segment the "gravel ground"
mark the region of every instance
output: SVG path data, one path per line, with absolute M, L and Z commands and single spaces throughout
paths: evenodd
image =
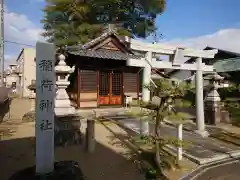
M 120 180 L 124 179 L 129 180 L 144 180 L 144 176 L 138 170 L 134 163 L 126 158 L 126 148 L 118 145 L 120 143 L 112 143 L 118 141 L 113 136 L 111 132 L 107 130 L 102 124 L 96 124 L 95 128 L 96 144 L 96 149 L 94 153 L 90 154 L 85 151 L 84 143 L 80 145 L 75 145 L 67 147 L 59 147 L 55 149 L 55 160 L 73 160 L 78 162 L 85 176 L 86 176 L 91 180 Z M 35 143 L 34 139 L 35 129 L 35 122 L 22 123 L 21 117 L 30 110 L 31 102 L 28 100 L 15 99 L 11 106 L 10 116 L 0 125 L 0 129 L 8 129 L 14 132 L 12 135 L 4 134 L 0 142 L 0 168 L 1 180 L 7 180 L 14 173 L 27 167 L 34 165 L 35 161 L 34 150 Z M 82 126 L 82 131 L 85 131 L 86 125 L 84 122 Z

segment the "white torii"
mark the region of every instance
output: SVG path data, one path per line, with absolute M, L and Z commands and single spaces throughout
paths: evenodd
M 208 132 L 205 130 L 204 111 L 203 88 L 203 71 L 208 72 L 213 72 L 214 68 L 210 65 L 205 65 L 205 63 L 202 63 L 202 58 L 213 58 L 218 51 L 219 50 L 197 50 L 186 48 L 174 47 L 162 44 L 156 43 L 155 44 L 147 43 L 127 37 L 126 36 L 125 41 L 129 43 L 130 49 L 137 51 L 145 52 L 145 57 L 138 59 L 130 58 L 126 61 L 128 66 L 143 67 L 143 84 L 149 84 L 151 81 L 151 68 L 172 69 L 187 70 L 196 71 L 195 81 L 196 85 L 196 107 L 197 133 L 203 136 L 208 136 Z M 174 55 L 172 62 L 157 61 L 157 59 L 152 57 L 153 53 L 168 55 Z M 150 91 L 144 87 L 142 90 L 142 100 L 147 103 L 150 99 Z M 184 63 L 180 60 L 185 57 L 192 57 L 196 58 L 196 62 L 191 64 L 189 63 Z

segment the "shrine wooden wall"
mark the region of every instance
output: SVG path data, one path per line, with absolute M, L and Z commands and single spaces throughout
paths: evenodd
M 97 77 L 97 71 L 91 70 L 80 70 L 80 74 L 79 83 L 80 84 L 79 89 L 79 105 L 81 107 L 97 107 L 98 94 L 97 89 L 98 82 Z
M 69 93 L 70 96 L 75 105 L 76 106 L 80 108 L 95 108 L 99 106 L 99 94 L 98 90 L 99 80 L 99 71 L 101 70 L 85 70 L 77 69 L 76 72 L 72 87 Z M 123 87 L 122 96 L 124 99 L 124 95 L 132 96 L 132 97 L 137 99 L 139 95 L 140 89 L 140 80 L 139 71 L 128 69 L 122 72 L 123 79 L 122 77 L 123 83 L 122 81 Z M 122 101 L 122 105 L 123 103 L 125 101 Z

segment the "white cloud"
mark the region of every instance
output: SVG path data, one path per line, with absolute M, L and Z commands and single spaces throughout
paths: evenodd
M 177 45 L 190 47 L 197 48 L 201 48 L 201 49 L 207 46 L 211 46 L 214 47 L 231 51 L 238 52 L 240 53 L 240 28 L 236 29 L 230 28 L 232 29 L 224 29 L 220 30 L 215 33 L 198 37 L 194 38 L 186 39 L 175 39 L 168 41 L 164 42 L 164 43 L 173 45 Z
M 14 58 L 14 56 L 8 55 L 4 55 L 5 60 L 10 60 Z
M 4 67 L 7 68 L 9 64 L 15 63 L 16 61 L 15 62 L 16 58 L 17 57 L 10 55 L 6 55 L 5 53 L 4 58 Z
M 26 47 L 22 44 L 36 46 L 35 45 L 38 40 L 42 41 L 45 39 L 40 35 L 43 31 L 43 29 L 39 28 L 34 22 L 30 21 L 28 17 L 26 15 L 13 12 L 10 12 L 5 6 L 4 25 L 4 35 L 5 41 L 17 42 L 15 43 L 15 44 L 7 42 L 5 44 L 5 68 L 9 62 L 13 62 L 16 58 L 20 52 L 23 47 Z M 16 43 L 21 43 L 22 45 L 16 44 Z
M 25 44 L 34 45 L 37 40 L 41 40 L 42 39 L 41 35 L 40 35 L 43 30 L 40 28 L 39 28 L 24 15 L 22 14 L 18 14 L 13 12 L 9 12 L 7 9 L 5 12 L 5 27 L 4 25 L 5 31 L 5 40 L 17 42 Z
M 46 0 L 29 0 L 30 3 L 41 3 L 45 1 Z

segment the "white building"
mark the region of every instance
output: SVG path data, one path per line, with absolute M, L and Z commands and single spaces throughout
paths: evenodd
M 19 76 L 17 84 L 17 90 L 18 94 L 22 97 L 29 97 L 31 96 L 31 92 L 28 88 L 28 87 L 36 78 L 36 65 L 35 61 L 36 51 L 34 48 L 23 48 L 20 53 L 16 61 L 17 65 L 17 71 L 19 72 Z
M 6 69 L 4 75 L 5 73 L 5 79 L 4 79 L 6 87 L 9 88 L 16 87 L 19 79 L 19 74 L 17 70 L 17 64 L 10 64 L 8 68 Z

